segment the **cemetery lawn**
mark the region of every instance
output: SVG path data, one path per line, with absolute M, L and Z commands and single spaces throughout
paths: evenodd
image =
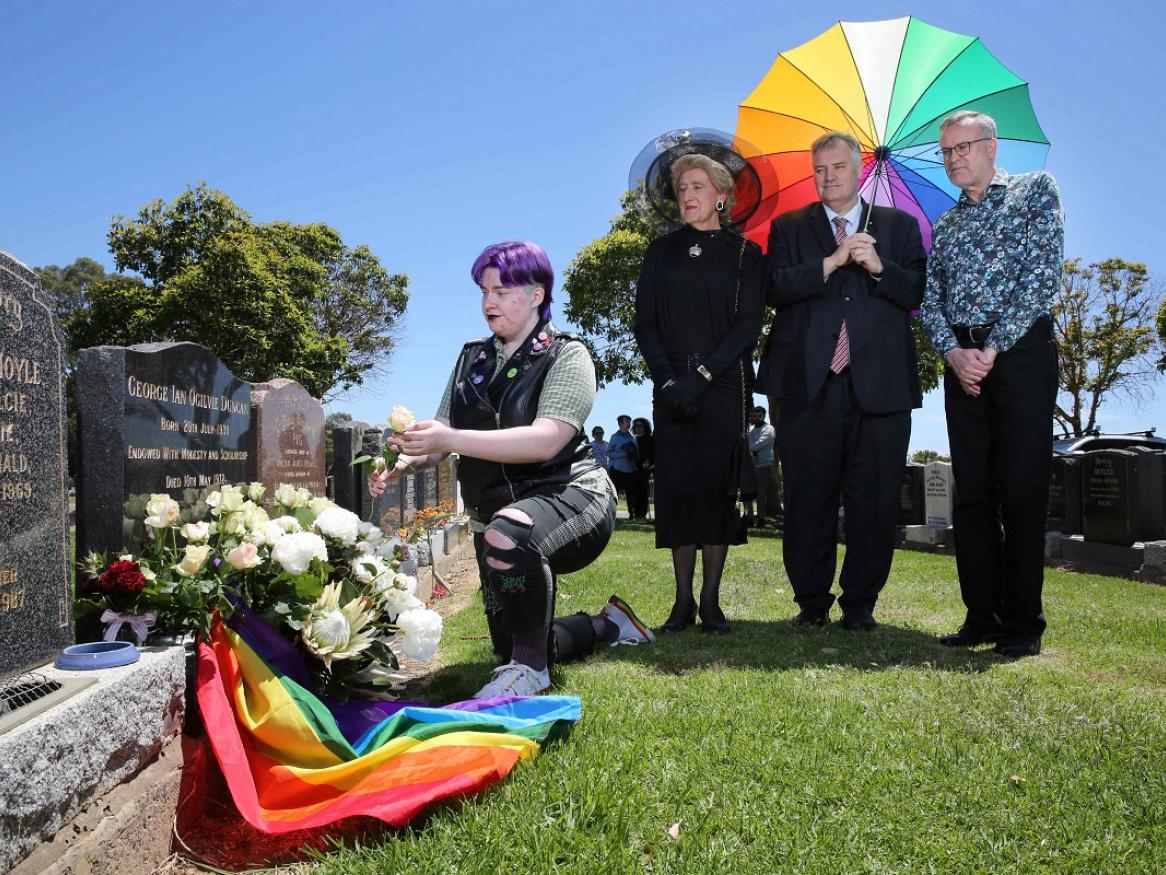
M 724 639 L 689 630 L 646 647 L 608 647 L 587 661 L 557 668 L 557 693 L 581 696 L 584 717 L 569 735 L 476 800 L 440 807 L 413 828 L 320 857 L 303 870 L 318 873 L 735 873 L 1161 873 L 1166 845 L 1166 589 L 1131 581 L 1055 571 L 1047 573 L 1045 609 L 1050 623 L 1041 657 L 1009 663 L 985 648 L 955 652 L 939 647 L 934 638 L 957 627 L 963 615 L 951 557 L 899 551 L 871 633 L 847 633 L 836 627 L 798 632 L 788 622 L 795 612 L 775 535 L 753 535 L 749 546 L 730 549 L 722 600 L 734 630 Z M 650 625 L 663 622 L 673 596 L 669 552 L 655 549 L 650 527 L 622 522 L 609 548 L 592 567 L 561 580 L 557 613 L 596 612 L 613 592 L 623 596 Z M 440 669 L 423 695 L 434 702 L 472 695 L 493 665 L 477 593 L 466 609 L 447 619 Z

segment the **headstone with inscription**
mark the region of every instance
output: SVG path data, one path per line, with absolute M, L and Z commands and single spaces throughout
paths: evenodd
M 1163 532 L 1162 455 L 1145 448 L 1136 447 L 1129 449 L 1099 450 L 1085 453 L 1082 460 L 1082 503 L 1083 531 L 1086 540 L 1125 545 L 1140 541 L 1161 539 Z
M 185 342 L 144 344 L 128 347 L 95 347 L 79 352 L 76 377 L 78 421 L 77 555 L 97 551 L 134 550 L 141 544 L 145 529 L 133 508 L 152 493 L 166 493 L 179 500 L 224 483 L 245 482 L 253 479 L 251 385 L 235 376 L 214 354 L 200 345 Z
M 448 502 L 455 512 L 460 512 L 456 476 L 456 456 L 451 455 L 439 463 L 435 471 L 436 483 L 436 496 L 438 504 Z
M 1068 535 L 1082 533 L 1082 471 L 1081 458 L 1077 456 L 1054 456 L 1050 471 L 1049 494 L 1046 528 L 1051 531 L 1058 531 Z
M 924 488 L 925 522 L 928 527 L 945 528 L 952 524 L 953 495 L 953 483 L 950 463 L 936 461 L 924 466 Z
M 923 525 L 925 520 L 924 483 L 925 470 L 923 465 L 913 463 L 905 466 L 900 484 L 898 525 Z
M 322 403 L 314 398 L 297 382 L 283 378 L 253 385 L 251 395 L 254 412 L 253 445 L 252 451 L 255 467 L 254 479 L 267 486 L 266 496 L 270 498 L 281 483 L 308 489 L 315 495 L 325 495 L 325 462 L 324 415 Z
M 67 470 L 64 395 L 64 354 L 61 335 L 53 312 L 34 272 L 0 251 L 0 679 L 45 662 L 72 641 L 71 614 L 72 586 L 71 563 L 68 546 L 66 474 Z

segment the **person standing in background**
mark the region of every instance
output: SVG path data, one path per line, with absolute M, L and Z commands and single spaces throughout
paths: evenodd
M 634 436 L 630 433 L 631 417 L 627 415 L 618 415 L 617 420 L 618 429 L 608 443 L 609 473 L 616 489 L 624 494 L 630 515 L 635 473 L 638 467 L 638 452 Z

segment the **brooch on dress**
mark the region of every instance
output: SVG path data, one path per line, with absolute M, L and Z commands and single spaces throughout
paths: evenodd
M 699 245 L 699 244 L 695 244 L 689 248 L 688 252 L 689 256 L 694 258 L 698 257 L 703 253 Z

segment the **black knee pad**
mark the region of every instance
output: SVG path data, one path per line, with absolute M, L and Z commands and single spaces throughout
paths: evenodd
M 571 615 L 555 619 L 551 626 L 551 645 L 550 652 L 553 662 L 567 662 L 589 656 L 595 649 L 595 635 L 590 616 L 584 612 Z

